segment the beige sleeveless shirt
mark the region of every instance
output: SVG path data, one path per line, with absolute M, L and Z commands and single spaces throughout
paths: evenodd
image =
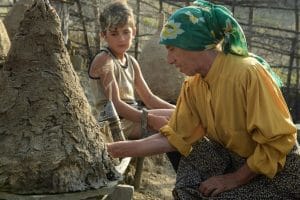
M 133 59 L 130 55 L 126 54 L 125 54 L 127 62 L 127 66 L 122 66 L 121 64 L 115 57 L 108 48 L 104 48 L 100 51 L 104 51 L 110 55 L 113 60 L 114 65 L 113 67 L 114 71 L 114 75 L 119 88 L 119 92 L 120 98 L 124 101 L 129 104 L 136 104 L 136 100 L 134 86 L 135 73 L 132 59 Z M 93 100 L 92 102 L 96 109 L 92 112 L 98 117 L 100 112 L 103 108 L 108 99 L 105 95 L 104 92 L 100 79 L 101 78 L 91 77 L 89 72 L 91 90 L 93 95 Z

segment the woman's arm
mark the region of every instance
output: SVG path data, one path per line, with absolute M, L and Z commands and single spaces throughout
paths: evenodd
M 167 138 L 162 135 L 158 133 L 143 139 L 138 140 L 122 141 L 118 142 L 110 143 L 107 144 L 107 150 L 109 154 L 113 157 L 138 157 L 149 156 L 162 153 L 174 151 L 176 149 L 170 145 Z

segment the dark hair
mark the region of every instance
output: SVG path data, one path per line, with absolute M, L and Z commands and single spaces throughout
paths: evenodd
M 132 8 L 130 8 L 126 2 L 117 1 L 109 4 L 105 7 L 100 15 L 100 22 L 101 32 L 105 31 L 109 29 L 113 29 L 128 24 L 132 27 L 135 27 L 134 17 L 133 13 Z

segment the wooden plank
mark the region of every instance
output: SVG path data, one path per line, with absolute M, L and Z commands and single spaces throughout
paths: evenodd
M 90 190 L 79 192 L 75 192 L 56 194 L 52 194 L 32 195 L 24 195 L 16 194 L 5 192 L 0 192 L 0 199 L 11 200 L 62 200 L 82 200 L 94 197 L 98 197 L 110 194 L 114 191 L 118 183 L 118 181 L 112 181 L 107 184 L 107 186 L 98 189 Z
M 122 185 L 118 185 L 119 181 L 120 180 L 117 180 L 115 181 L 108 182 L 106 186 L 98 189 L 83 191 L 79 192 L 75 192 L 56 194 L 29 195 L 15 194 L 7 192 L 0 192 L 0 199 L 11 200 L 67 200 L 83 200 L 92 198 L 99 199 L 106 196 L 110 197 L 112 195 L 114 198 L 111 199 L 116 200 L 117 195 L 118 196 L 120 200 L 121 200 L 119 194 L 119 193 L 123 194 L 122 199 L 123 200 L 128 200 L 132 199 L 134 189 L 129 186 Z M 115 166 L 115 168 L 119 173 L 123 175 L 129 164 L 131 160 L 131 157 L 127 157 L 122 159 L 119 165 Z

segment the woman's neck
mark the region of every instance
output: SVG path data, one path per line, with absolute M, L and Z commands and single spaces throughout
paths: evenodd
M 217 50 L 213 49 L 214 50 L 207 50 L 206 53 L 206 58 L 205 63 L 206 61 L 204 69 L 200 72 L 201 76 L 204 77 L 207 75 L 211 68 L 219 52 Z

